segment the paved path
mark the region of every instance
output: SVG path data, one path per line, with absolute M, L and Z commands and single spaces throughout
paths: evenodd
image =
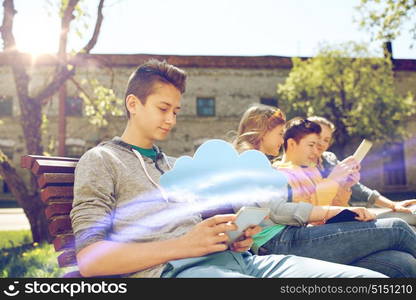
M 28 221 L 24 213 L 22 208 L 1 208 L 0 211 L 0 231 L 30 229 L 30 226 Z

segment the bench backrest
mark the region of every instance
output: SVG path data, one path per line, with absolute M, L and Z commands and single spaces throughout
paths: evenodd
M 77 265 L 76 261 L 74 237 L 69 214 L 72 208 L 74 176 L 74 172 L 78 159 L 63 157 L 54 157 L 31 155 L 26 155 L 21 158 L 21 167 L 28 169 L 36 176 L 39 189 L 40 189 L 41 200 L 46 204 L 45 214 L 48 221 L 48 228 L 53 240 L 55 251 L 62 252 L 58 257 L 58 265 L 61 267 L 67 267 Z M 74 271 L 65 274 L 63 277 L 82 277 L 78 271 Z

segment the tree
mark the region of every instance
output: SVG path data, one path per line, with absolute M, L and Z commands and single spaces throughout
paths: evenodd
M 413 40 L 416 40 L 416 24 L 414 21 L 416 18 L 416 1 L 412 0 L 362 0 L 357 8 L 361 15 L 359 22 L 360 26 L 370 31 L 377 40 L 387 41 L 391 41 L 400 35 L 404 24 L 410 20 L 412 21 L 410 30 Z
M 386 141 L 399 140 L 406 136 L 405 125 L 406 119 L 416 112 L 416 105 L 410 92 L 406 95 L 398 95 L 395 90 L 394 79 L 390 58 L 376 58 L 372 57 L 365 46 L 352 43 L 347 43 L 336 47 L 324 46 L 316 57 L 305 60 L 298 58 L 293 58 L 293 67 L 288 77 L 284 83 L 278 85 L 278 93 L 282 101 L 282 105 L 289 116 L 306 116 L 317 115 L 325 117 L 334 123 L 336 127 L 334 151 L 343 158 L 345 146 L 356 137 L 366 137 L 373 141 Z
M 103 10 L 104 0 L 100 0 L 97 7 L 97 15 L 93 32 L 89 40 L 82 49 L 71 55 L 67 55 L 67 42 L 71 23 L 74 19 L 76 13 L 79 9 L 80 0 L 60 0 L 61 28 L 58 53 L 56 59 L 54 75 L 44 88 L 34 94 L 30 94 L 29 89 L 31 78 L 23 59 L 23 54 L 18 51 L 13 33 L 13 23 L 16 12 L 13 0 L 3 0 L 3 20 L 0 31 L 4 47 L 4 54 L 8 57 L 14 80 L 21 112 L 20 121 L 23 131 L 27 153 L 40 155 L 44 154 L 41 131 L 42 119 L 42 108 L 64 85 L 67 80 L 72 79 L 76 71 L 76 66 L 74 62 L 80 55 L 90 53 L 97 42 L 103 20 Z M 17 202 L 23 209 L 30 223 L 33 240 L 37 242 L 48 240 L 47 221 L 43 213 L 45 204 L 41 202 L 35 176 L 31 176 L 29 187 L 13 166 L 12 162 L 0 151 L 0 174 L 8 185 Z

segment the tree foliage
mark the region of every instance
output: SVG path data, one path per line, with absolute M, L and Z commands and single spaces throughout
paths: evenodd
M 90 123 L 98 127 L 102 128 L 107 126 L 110 118 L 124 115 L 124 103 L 123 99 L 119 98 L 115 95 L 114 90 L 101 85 L 99 81 L 95 79 L 85 81 L 92 89 L 92 94 L 90 94 L 85 91 L 80 91 L 80 97 L 83 99 L 85 116 L 86 115 Z
M 18 12 L 15 8 L 14 0 L 2 0 L 3 18 L 0 28 L 0 32 L 3 43 L 3 54 L 6 58 L 13 75 L 16 92 L 20 108 L 20 124 L 22 128 L 27 154 L 45 155 L 42 139 L 42 131 L 47 123 L 43 109 L 58 91 L 63 91 L 67 81 L 71 80 L 75 82 L 74 78 L 77 68 L 76 60 L 81 56 L 90 53 L 96 44 L 99 36 L 103 19 L 103 9 L 105 0 L 97 0 L 96 16 L 93 28 L 86 43 L 79 49 L 68 54 L 68 40 L 71 29 L 75 21 L 75 28 L 79 28 L 76 24 L 81 24 L 86 15 L 82 12 L 81 4 L 86 2 L 82 0 L 47 0 L 52 11 L 60 16 L 61 21 L 58 52 L 55 56 L 55 62 L 53 68 L 53 74 L 41 89 L 35 91 L 30 88 L 33 77 L 30 66 L 25 63 L 25 56 L 17 50 L 14 32 L 14 17 Z M 45 204 L 41 201 L 35 177 L 31 174 L 30 185 L 27 185 L 12 163 L 0 150 L 0 176 L 5 180 L 18 204 L 22 207 L 29 221 L 34 242 L 39 242 L 48 239 L 47 221 L 44 212 Z
M 373 33 L 373 38 L 384 41 L 391 41 L 400 35 L 405 23 L 409 21 L 411 27 L 410 30 L 413 40 L 416 40 L 416 0 L 362 0 L 357 8 L 360 14 L 359 25 Z
M 341 149 L 354 137 L 365 137 L 375 141 L 389 141 L 401 139 L 406 136 L 405 123 L 407 118 L 416 112 L 415 102 L 410 92 L 405 95 L 399 95 L 396 91 L 394 85 L 394 76 L 390 59 L 372 57 L 365 46 L 352 43 L 348 43 L 335 47 L 324 46 L 317 56 L 306 60 L 298 58 L 293 58 L 293 67 L 288 77 L 284 83 L 278 85 L 278 94 L 282 100 L 282 105 L 289 116 L 300 115 L 306 116 L 317 115 L 327 118 L 336 125 L 335 141 Z

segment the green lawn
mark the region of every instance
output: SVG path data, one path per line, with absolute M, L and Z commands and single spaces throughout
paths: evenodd
M 34 277 L 38 278 L 55 277 L 61 277 L 67 270 L 58 267 L 56 256 L 58 255 L 51 244 L 45 243 L 40 244 L 32 242 L 31 234 L 29 230 L 20 230 L 18 231 L 0 231 L 0 278 L 15 277 Z

